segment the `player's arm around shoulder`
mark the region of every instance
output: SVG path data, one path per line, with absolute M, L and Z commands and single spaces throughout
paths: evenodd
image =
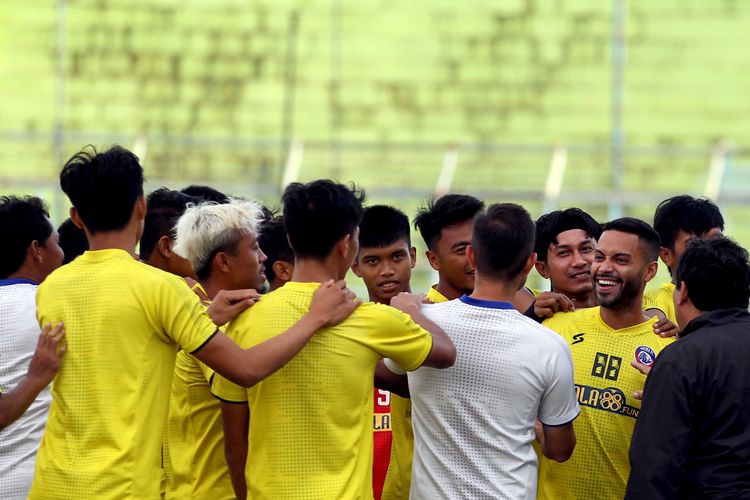
M 432 345 L 428 355 L 422 361 L 421 366 L 427 366 L 435 368 L 450 368 L 455 362 L 457 353 L 455 345 L 444 331 L 436 324 L 426 316 L 422 310 L 422 305 L 423 297 L 420 295 L 403 292 L 391 299 L 391 306 L 407 314 L 416 325 L 425 330 L 431 335 L 432 341 Z M 399 360 L 389 356 L 397 362 L 401 364 Z M 402 364 L 405 368 L 410 369 L 406 366 Z
M 218 332 L 198 350 L 193 353 L 198 359 L 232 382 L 245 387 L 251 387 L 279 369 L 296 356 L 318 330 L 338 324 L 348 317 L 361 303 L 343 281 L 335 282 L 331 281 L 323 284 L 315 291 L 309 310 L 299 321 L 283 333 L 248 349 L 242 349 L 224 334 Z

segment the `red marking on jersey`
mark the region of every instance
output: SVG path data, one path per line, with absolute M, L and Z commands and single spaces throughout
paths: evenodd
M 374 500 L 380 500 L 385 480 L 389 465 L 391 452 L 392 438 L 390 427 L 390 392 L 378 389 L 374 389 L 373 435 L 374 442 L 373 451 L 373 490 Z

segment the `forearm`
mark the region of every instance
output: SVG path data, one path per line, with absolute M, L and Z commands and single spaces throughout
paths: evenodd
M 26 376 L 13 390 L 6 394 L 0 395 L 0 430 L 3 429 L 14 422 L 23 415 L 46 385 L 40 381 L 32 377 Z
M 228 466 L 234 492 L 238 500 L 245 500 L 247 491 L 245 476 L 245 471 L 248 452 L 249 412 L 246 404 L 238 404 L 222 403 L 221 407 L 224 430 L 224 448 L 226 461 Z

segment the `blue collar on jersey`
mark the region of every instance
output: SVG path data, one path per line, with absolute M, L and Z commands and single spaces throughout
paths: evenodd
M 19 284 L 27 284 L 38 285 L 38 283 L 30 279 L 24 278 L 14 278 L 10 279 L 0 279 L 0 286 L 5 286 Z
M 481 307 L 496 309 L 514 309 L 513 305 L 509 302 L 495 301 L 476 299 L 471 297 L 467 295 L 462 295 L 459 300 L 464 303 L 474 306 Z

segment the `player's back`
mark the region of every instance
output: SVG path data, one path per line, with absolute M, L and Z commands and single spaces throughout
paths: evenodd
M 0 391 L 6 393 L 14 389 L 25 377 L 39 337 L 40 328 L 36 319 L 35 300 L 37 285 L 31 281 L 19 279 L 0 280 L 0 361 Z M 43 434 L 47 413 L 51 399 L 49 389 L 45 388 L 22 416 L 5 428 L 0 431 L 0 498 L 26 498 L 33 474 L 36 452 Z
M 247 472 L 248 497 L 284 499 L 372 498 L 372 433 L 373 383 L 375 365 L 382 356 L 396 357 L 413 369 L 420 366 L 431 350 L 431 337 L 406 315 L 390 307 L 366 302 L 341 324 L 318 331 L 301 352 L 284 367 L 246 392 L 251 412 Z M 243 347 L 255 345 L 279 334 L 291 326 L 307 312 L 317 283 L 290 282 L 268 294 L 228 326 L 227 333 Z M 237 401 L 223 390 L 225 379 L 218 378 L 214 388 L 219 397 Z
M 157 498 L 159 494 L 161 449 L 169 390 L 178 343 L 190 351 L 200 347 L 215 330 L 196 297 L 180 278 L 138 262 L 123 250 L 110 249 L 88 252 L 51 274 L 39 288 L 37 299 L 39 320 L 43 323 L 63 322 L 66 329 L 67 354 L 52 388 L 53 399 L 46 431 L 38 456 L 35 480 L 31 498 Z
M 568 348 L 557 335 L 515 311 L 509 303 L 483 301 L 464 296 L 458 300 L 423 307 L 424 314 L 445 330 L 456 346 L 458 354 L 455 366 L 441 371 L 424 367 L 408 374 L 413 407 L 415 450 L 411 490 L 412 499 L 454 498 L 536 498 L 537 459 L 532 447 L 535 420 L 538 415 L 550 426 L 568 423 L 579 413 L 573 397 L 572 365 Z M 554 384 L 561 385 L 555 367 L 567 373 L 567 387 L 561 391 L 565 396 L 565 404 L 554 407 L 543 402 Z

